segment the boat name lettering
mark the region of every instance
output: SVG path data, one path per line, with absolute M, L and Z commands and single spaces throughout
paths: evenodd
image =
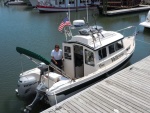
M 125 54 L 123 53 L 120 54 L 115 56 L 116 57 L 111 58 L 112 62 L 116 61 L 117 60 Z

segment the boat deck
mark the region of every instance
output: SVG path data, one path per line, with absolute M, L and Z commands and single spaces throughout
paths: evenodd
M 142 60 L 124 69 L 92 86 L 69 98 L 46 110 L 40 113 L 150 113 L 150 55 Z
M 107 11 L 106 15 L 115 15 L 120 14 L 129 13 L 141 11 L 145 11 L 150 10 L 150 5 L 140 5 L 140 7 L 133 8 L 123 9 L 110 11 Z

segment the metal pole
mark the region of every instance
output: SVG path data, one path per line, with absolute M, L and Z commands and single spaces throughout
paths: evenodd
M 76 13 L 78 10 L 78 0 L 76 0 Z
M 103 0 L 103 14 L 105 14 L 106 16 L 107 12 L 107 1 L 109 0 Z
M 23 76 L 23 66 L 22 59 L 22 55 L 21 58 L 21 62 L 22 74 Z M 20 53 L 20 55 L 21 55 L 21 54 Z
M 86 1 L 86 6 L 87 18 L 87 24 L 88 22 L 88 11 L 87 0 Z

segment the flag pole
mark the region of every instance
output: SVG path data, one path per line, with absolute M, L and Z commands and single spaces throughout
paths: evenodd
M 68 38 L 67 37 L 66 30 L 64 26 L 64 33 L 66 38 L 66 42 Z
M 70 19 L 70 4 L 68 4 L 68 11 L 69 15 L 68 13 L 69 18 L 68 16 L 70 23 L 71 23 Z M 69 31 L 72 38 L 72 34 L 70 26 L 69 25 Z
M 68 16 L 70 22 L 70 4 L 68 4 L 68 14 L 69 12 Z

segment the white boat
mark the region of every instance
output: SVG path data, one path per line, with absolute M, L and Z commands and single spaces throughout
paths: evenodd
M 8 5 L 20 5 L 25 4 L 25 2 L 21 0 L 11 0 L 7 1 L 3 4 Z
M 139 25 L 143 26 L 147 28 L 150 28 L 150 10 L 147 15 L 147 17 L 145 21 L 139 24 Z
M 38 1 L 37 9 L 41 12 L 61 12 L 68 11 L 68 6 L 70 9 L 70 11 L 81 10 L 85 10 L 86 8 L 86 0 L 74 0 L 76 1 L 72 0 L 60 0 L 60 2 L 59 2 L 56 0 L 42 0 Z M 92 9 L 96 8 L 97 7 L 95 6 L 100 4 L 100 0 L 87 0 L 87 3 L 91 9 Z M 68 5 L 69 3 L 69 7 Z
M 55 104 L 52 102 L 57 94 L 63 93 L 90 81 L 106 73 L 120 65 L 131 57 L 135 49 L 135 45 L 136 27 L 132 26 L 116 31 L 106 31 L 100 26 L 94 25 L 96 26 L 87 26 L 79 30 L 79 34 L 73 36 L 70 29 L 65 33 L 69 33 L 70 38 L 66 38 L 66 41 L 62 43 L 63 54 L 64 58 L 63 65 L 63 70 L 59 69 L 53 64 L 41 56 L 30 51 L 19 47 L 16 48 L 17 52 L 33 58 L 31 60 L 35 59 L 44 62 L 39 64 L 39 66 L 35 68 L 21 73 L 19 77 L 18 83 L 18 87 L 16 90 L 17 94 L 21 97 L 25 97 L 30 95 L 36 92 L 36 96 L 34 100 L 31 104 L 27 106 L 27 109 L 30 110 L 36 101 L 42 98 L 46 100 L 51 106 Z M 84 21 L 82 20 L 72 22 L 75 28 L 83 25 Z M 55 72 L 50 72 L 48 67 L 53 67 L 55 70 Z M 128 30 L 128 35 L 121 34 L 121 32 L 126 32 L 124 31 Z M 129 36 L 129 32 L 131 33 Z

